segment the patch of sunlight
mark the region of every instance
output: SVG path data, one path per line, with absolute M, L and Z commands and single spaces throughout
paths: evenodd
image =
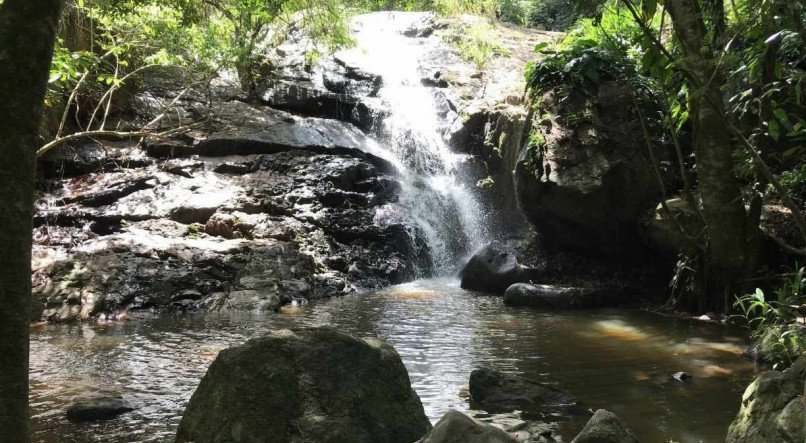
M 733 376 L 736 372 L 734 370 L 720 366 L 712 364 L 708 364 L 703 367 L 699 370 L 697 375 L 701 377 L 720 377 Z
M 405 284 L 403 285 L 395 286 L 389 289 L 387 293 L 390 297 L 407 300 L 416 300 L 429 299 L 434 297 L 437 295 L 437 291 L 426 289 L 409 284 Z
M 620 320 L 603 320 L 596 323 L 596 327 L 599 332 L 609 337 L 624 341 L 636 341 L 648 339 L 648 335 L 635 327 L 627 324 Z
M 714 355 L 720 353 L 726 353 L 739 356 L 743 354 L 744 348 L 738 344 L 706 341 L 696 338 L 679 344 L 674 347 L 676 353 L 687 355 Z
M 292 304 L 287 304 L 289 305 L 284 305 L 279 308 L 279 313 L 283 314 L 292 315 L 297 315 L 304 314 L 305 310 L 302 305 Z

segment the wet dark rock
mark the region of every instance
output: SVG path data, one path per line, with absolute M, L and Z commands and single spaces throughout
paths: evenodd
M 578 402 L 568 393 L 550 385 L 533 381 L 517 376 L 486 368 L 473 370 L 470 377 L 470 391 L 472 403 L 489 412 L 496 413 L 513 411 L 517 410 L 532 414 L 539 414 L 554 411 L 566 411 L 573 412 L 579 410 Z
M 599 409 L 594 414 L 577 437 L 572 440 L 572 443 L 638 443 L 638 440 L 632 432 L 615 414 L 603 409 Z
M 504 294 L 504 303 L 509 306 L 524 306 L 545 309 L 584 309 L 598 307 L 612 306 L 618 304 L 617 291 L 602 287 L 598 288 L 568 287 L 540 284 L 516 283 L 507 288 Z
M 774 370 L 764 372 L 748 386 L 744 393 L 740 410 L 728 431 L 727 443 L 758 443 L 775 441 L 786 442 L 806 442 L 806 388 L 804 384 L 806 380 L 806 357 L 801 356 L 790 368 L 783 372 Z
M 534 129 L 546 141 L 539 145 L 527 144 L 521 149 L 515 169 L 515 185 L 519 207 L 532 225 L 542 234 L 548 246 L 580 250 L 615 257 L 634 257 L 643 250 L 640 231 L 642 221 L 657 203 L 660 196 L 643 139 L 639 121 L 632 116 L 632 107 L 622 105 L 628 86 L 612 81 L 602 81 L 593 92 L 575 88 L 567 98 L 551 91 L 540 98 L 541 109 L 535 118 L 539 120 L 541 115 L 575 115 L 575 119 L 553 119 L 550 125 L 536 121 Z
M 134 411 L 133 407 L 119 397 L 109 397 L 105 396 L 88 398 L 77 402 L 68 407 L 66 411 L 66 416 L 69 421 L 75 423 L 94 421 L 109 420 L 127 412 Z
M 679 371 L 681 372 L 676 372 L 672 374 L 671 373 L 671 378 L 675 380 L 680 382 L 684 382 L 692 379 L 694 377 L 690 374 L 685 372 Z
M 248 441 L 373 441 L 411 443 L 430 431 L 431 427 L 418 397 L 411 387 L 406 369 L 393 347 L 377 338 L 360 339 L 329 328 L 313 328 L 275 331 L 266 336 L 249 340 L 244 345 L 227 349 L 219 354 L 191 398 L 177 432 L 177 442 Z
M 525 282 L 540 276 L 540 270 L 526 267 L 518 263 L 514 253 L 497 244 L 489 244 L 476 253 L 468 262 L 460 272 L 462 289 L 476 290 L 501 294 L 510 286 L 519 282 Z
M 416 443 L 516 443 L 517 441 L 504 431 L 496 427 L 481 422 L 461 412 L 454 410 L 450 410 L 440 419 L 429 433 Z

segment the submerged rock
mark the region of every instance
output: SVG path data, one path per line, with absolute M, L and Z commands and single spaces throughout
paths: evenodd
M 482 423 L 461 412 L 454 410 L 450 410 L 442 417 L 428 434 L 416 443 L 516 443 L 517 441 L 504 431 L 496 427 Z
M 638 443 L 638 440 L 632 432 L 615 414 L 603 409 L 599 409 L 594 414 L 577 437 L 572 440 L 572 443 Z
M 604 292 L 589 288 L 569 287 L 563 287 L 551 285 L 517 283 L 508 287 L 504 295 L 504 304 L 511 306 L 525 306 L 546 309 L 581 309 L 611 305 L 614 300 L 608 300 Z
M 513 411 L 517 410 L 532 414 L 554 411 L 574 411 L 578 409 L 578 402 L 568 393 L 550 385 L 533 381 L 517 376 L 486 368 L 481 368 L 473 371 L 470 377 L 470 391 L 472 403 L 489 412 L 496 413 Z
M 515 283 L 528 281 L 540 275 L 539 270 L 521 265 L 513 253 L 497 244 L 489 244 L 475 254 L 468 262 L 460 272 L 462 289 L 483 291 L 501 294 L 510 286 Z
M 68 407 L 66 411 L 66 418 L 70 421 L 74 423 L 93 421 L 107 420 L 135 409 L 119 397 L 98 396 L 82 400 Z
M 411 388 L 408 375 L 399 356 L 392 346 L 376 338 L 359 339 L 330 328 L 304 329 L 275 331 L 266 336 L 249 340 L 244 345 L 226 349 L 219 354 L 191 398 L 177 432 L 177 442 L 268 442 L 272 441 L 361 442 L 390 442 L 411 443 L 432 429 L 417 395 Z
M 731 443 L 796 442 L 806 442 L 806 393 L 804 385 L 806 378 L 806 357 L 801 356 L 790 368 L 783 372 L 774 370 L 764 372 L 752 383 L 748 386 L 744 393 L 740 410 L 728 431 L 726 442 Z

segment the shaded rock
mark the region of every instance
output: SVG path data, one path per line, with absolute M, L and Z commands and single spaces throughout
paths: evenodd
M 563 287 L 551 285 L 516 283 L 507 288 L 504 295 L 504 304 L 511 306 L 524 306 L 547 309 L 582 309 L 603 306 L 607 306 L 607 301 L 602 292 L 593 289 L 573 287 Z
M 525 217 L 543 236 L 547 245 L 559 249 L 567 248 L 620 257 L 635 257 L 642 249 L 640 228 L 643 217 L 658 203 L 659 191 L 642 137 L 639 122 L 632 114 L 632 107 L 623 105 L 623 97 L 628 96 L 627 85 L 604 79 L 591 90 L 579 87 L 562 97 L 560 92 L 551 91 L 540 97 L 541 109 L 536 113 L 533 138 L 542 142 L 525 143 L 519 154 L 514 175 L 518 204 Z M 542 115 L 576 116 L 573 118 L 542 119 Z
M 526 267 L 518 263 L 517 259 L 513 253 L 496 244 L 489 244 L 476 253 L 468 262 L 460 272 L 462 289 L 477 290 L 502 294 L 507 288 L 515 283 L 528 281 L 539 276 L 539 270 Z
M 470 391 L 472 403 L 489 412 L 495 413 L 519 410 L 528 413 L 541 413 L 551 411 L 575 411 L 578 407 L 576 400 L 568 393 L 550 385 L 533 381 L 517 376 L 486 368 L 473 370 L 470 377 Z
M 764 372 L 753 382 L 745 390 L 739 412 L 729 428 L 726 442 L 730 443 L 795 442 L 806 442 L 806 395 L 804 384 L 806 377 L 806 357 L 800 357 L 790 368 L 783 372 L 773 370 Z
M 572 443 L 638 443 L 638 440 L 632 432 L 615 414 L 603 409 L 598 409 L 584 427 L 578 436 L 572 440 Z
M 74 423 L 93 421 L 107 420 L 135 409 L 119 397 L 93 397 L 75 403 L 67 408 L 66 412 L 66 416 L 68 420 Z
M 219 354 L 191 398 L 177 432 L 177 442 L 250 441 L 300 441 L 413 442 L 431 429 L 417 394 L 412 390 L 406 370 L 394 348 L 377 338 L 359 339 L 330 328 L 304 329 L 275 331 L 264 337 L 249 340 L 244 345 L 227 349 Z
M 675 381 L 684 382 L 691 380 L 694 377 L 690 374 L 685 372 L 680 371 L 672 374 L 671 373 L 671 378 L 675 380 Z
M 703 223 L 696 210 L 681 197 L 666 200 L 665 203 L 668 213 L 661 204 L 656 207 L 645 226 L 647 235 L 652 245 L 657 249 L 662 252 L 676 256 L 687 244 L 687 240 L 681 229 L 682 228 L 687 232 L 698 232 L 702 229 Z
M 456 410 L 450 410 L 442 417 L 428 434 L 418 441 L 418 443 L 515 443 L 518 442 L 504 431 L 496 427 L 482 423 Z

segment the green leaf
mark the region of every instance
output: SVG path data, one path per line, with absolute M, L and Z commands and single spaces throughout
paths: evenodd
M 539 53 L 543 52 L 545 50 L 549 47 L 549 43 L 547 42 L 542 42 L 535 45 L 534 50 L 534 52 Z
M 657 7 L 657 0 L 642 0 L 641 6 L 644 19 L 648 22 L 650 22 L 654 15 L 656 11 Z
M 780 125 L 777 120 L 772 120 L 768 122 L 768 133 L 769 135 L 773 140 L 778 141 L 780 138 L 781 131 L 780 130 Z

